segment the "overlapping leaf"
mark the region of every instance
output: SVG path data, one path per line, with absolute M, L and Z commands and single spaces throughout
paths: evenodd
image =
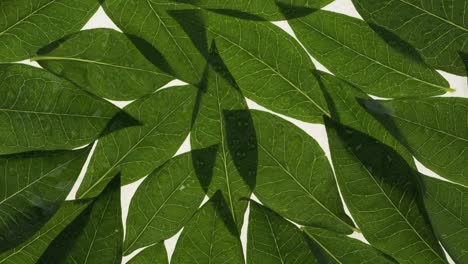
M 390 98 L 403 97 L 428 96 L 442 94 L 450 90 L 448 83 L 433 69 L 429 67 L 424 63 L 402 53 L 388 44 L 364 22 L 358 19 L 327 11 L 316 11 L 311 14 L 302 18 L 292 19 L 289 22 L 298 38 L 312 55 L 337 76 L 343 78 L 359 87 L 367 93 L 378 96 Z
M 2 95 L 0 99 L 0 154 L 38 150 L 73 149 L 90 143 L 106 130 L 110 122 L 120 110 L 108 102 L 81 90 L 69 82 L 43 70 L 26 65 L 4 64 L 0 66 L 0 91 Z
M 96 11 L 100 3 L 95 0 L 82 0 L 78 1 L 72 0 L 2 0 L 0 4 L 0 8 L 2 15 L 0 18 L 0 62 L 10 62 L 23 60 L 34 55 L 36 51 L 49 43 L 58 39 L 70 33 L 80 30 Z
M 99 140 L 83 181 L 76 197 L 93 197 L 98 195 L 112 178 L 120 171 L 122 179 L 122 184 L 128 184 L 145 176 L 171 158 L 175 153 L 189 133 L 191 119 L 196 97 L 197 89 L 192 86 L 183 86 L 165 89 L 140 99 L 127 106 L 125 110 L 142 123 L 142 125 L 123 129 L 105 136 Z
M 86 90 L 99 96 L 114 100 L 132 100 L 153 92 L 158 88 L 167 83 L 173 78 L 151 63 L 137 48 L 141 40 L 110 29 L 93 29 L 76 33 L 50 46 L 40 50 L 39 55 L 32 59 L 38 61 L 41 66 L 55 74 L 66 78 Z
M 170 160 L 161 167 L 156 170 L 145 179 L 135 194 L 130 205 L 127 221 L 127 231 L 124 246 L 124 255 L 128 254 L 137 249 L 154 244 L 169 238 L 174 235 L 188 222 L 200 205 L 205 195 L 205 194 L 197 179 L 196 170 L 193 165 L 192 158 L 192 153 L 186 153 Z M 205 154 L 201 149 L 200 154 Z
M 425 60 L 430 64 L 439 69 L 459 75 L 466 75 L 463 62 L 458 56 L 459 52 L 468 52 L 468 7 L 465 0 L 442 0 L 434 1 L 394 0 L 384 0 L 380 1 L 368 0 L 353 0 L 355 7 L 365 20 L 375 26 L 378 26 L 377 30 L 391 36 L 389 41 L 396 41 L 405 42 L 413 46 L 417 49 Z
M 374 246 L 402 263 L 417 263 L 422 262 L 445 263 L 445 257 L 434 235 L 426 217 L 422 203 L 419 198 L 417 187 L 415 183 L 415 174 L 405 161 L 390 148 L 370 137 L 357 131 L 342 126 L 330 120 L 326 119 L 327 130 L 332 157 L 338 184 L 347 206 L 357 224 L 368 241 Z
M 164 243 L 160 243 L 153 245 L 146 248 L 144 250 L 127 262 L 129 264 L 146 264 L 150 263 L 167 264 L 169 263 L 168 260 L 166 249 L 164 245 Z
M 89 148 L 72 151 L 38 152 L 0 156 L 0 201 L 0 252 L 14 247 L 23 242 L 37 232 L 56 212 L 71 189 L 80 172 L 89 151 Z

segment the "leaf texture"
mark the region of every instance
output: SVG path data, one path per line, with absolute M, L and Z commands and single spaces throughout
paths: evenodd
M 135 43 L 142 42 L 135 37 L 129 36 L 110 29 L 93 29 L 78 32 L 39 51 L 39 55 L 31 59 L 39 62 L 42 67 L 55 74 L 71 81 L 80 87 L 99 96 L 114 100 L 126 101 L 136 99 L 153 92 L 158 88 L 174 79 L 151 63 L 138 49 Z
M 218 191 L 204 206 L 202 206 L 199 210 L 185 227 L 180 236 L 177 242 L 175 250 L 170 263 L 178 264 L 185 263 L 222 263 L 239 264 L 244 263 L 244 259 L 239 235 L 230 212 L 225 202 Z
M 154 245 L 153 245 L 146 248 L 141 252 L 137 254 L 137 255 L 127 262 L 127 264 L 146 264 L 151 263 L 164 264 L 168 264 L 168 258 L 166 250 L 164 243 L 159 243 Z
M 268 113 L 259 111 L 252 111 L 252 115 L 257 134 L 259 156 L 256 187 L 255 193 L 261 202 L 279 214 L 299 224 L 327 228 L 345 233 L 352 233 L 353 223 L 345 213 L 338 192 L 331 167 L 323 151 L 315 140 L 300 129 L 287 121 Z
M 197 179 L 196 170 L 193 165 L 192 158 L 192 153 L 185 153 L 170 160 L 161 167 L 157 169 L 145 179 L 136 192 L 131 202 L 127 219 L 127 231 L 124 246 L 124 254 L 128 254 L 137 249 L 157 243 L 173 236 L 188 222 L 199 207 L 205 195 L 205 194 Z
M 106 129 L 109 123 L 120 110 L 116 107 L 102 99 L 91 95 L 79 89 L 71 83 L 43 70 L 29 66 L 17 64 L 2 64 L 0 68 L 0 92 L 2 96 L 0 100 L 0 153 L 5 154 L 35 150 L 73 149 L 90 143 L 100 136 Z
M 404 145 L 406 145 L 416 158 L 430 169 L 446 178 L 463 184 L 468 185 L 468 142 L 468 98 L 435 98 L 404 100 L 398 100 L 371 102 L 367 102 L 366 106 Z
M 127 128 L 107 135 L 99 140 L 83 181 L 77 193 L 77 197 L 94 197 L 98 195 L 112 178 L 120 171 L 122 179 L 122 184 L 127 184 L 137 180 L 147 175 L 172 157 L 188 135 L 190 127 L 190 123 L 195 102 L 197 89 L 192 86 L 180 86 L 161 90 L 151 95 L 142 98 L 127 106 L 125 110 L 132 116 L 141 122 L 141 126 Z
M 40 264 L 46 264 L 50 263 L 63 264 L 68 263 L 73 264 L 77 263 L 88 264 L 96 263 L 105 264 L 120 264 L 122 257 L 122 250 L 123 230 L 121 218 L 120 191 L 120 177 L 116 177 L 106 188 L 100 196 L 83 212 L 55 238 L 38 262 Z
M 13 248 L 26 240 L 37 232 L 56 212 L 70 191 L 81 170 L 90 149 L 87 148 L 73 151 L 37 152 L 0 156 L 0 197 L 0 252 Z
M 94 0 L 82 0 L 78 1 L 72 0 L 2 0 L 0 4 L 0 10 L 2 10 L 2 16 L 0 16 L 0 62 L 11 62 L 23 60 L 32 57 L 36 52 L 39 49 L 53 41 L 73 32 L 80 30 L 96 11 L 99 5 L 98 1 Z
M 370 23 L 384 29 L 398 39 L 409 44 L 418 50 L 422 57 L 431 65 L 438 69 L 460 75 L 466 76 L 463 62 L 458 56 L 459 52 L 468 52 L 468 6 L 464 0 L 441 0 L 433 1 L 423 0 L 419 1 L 413 0 L 385 0 L 381 1 L 365 0 L 353 0 L 354 5 L 363 18 Z
M 289 20 L 289 23 L 299 39 L 313 56 L 338 77 L 343 78 L 359 87 L 368 94 L 389 98 L 439 95 L 451 90 L 446 80 L 434 70 L 421 61 L 416 60 L 402 53 L 389 45 L 363 21 L 340 14 L 327 11 L 316 11 L 309 15 L 301 18 Z
M 440 263 L 446 263 L 445 258 L 428 222 L 422 203 L 419 198 L 418 191 L 414 178 L 416 175 L 403 159 L 396 154 L 391 148 L 370 137 L 326 119 L 326 124 L 332 158 L 338 183 L 344 200 L 355 221 L 368 241 L 374 246 L 395 259 L 400 263 L 417 263 L 421 262 Z
M 247 262 L 253 264 L 259 264 L 264 263 L 275 264 L 294 263 L 301 264 L 318 263 L 317 260 L 310 249 L 303 233 L 293 224 L 284 219 L 280 216 L 272 211 L 252 201 L 250 201 L 250 209 L 248 233 L 247 248 Z

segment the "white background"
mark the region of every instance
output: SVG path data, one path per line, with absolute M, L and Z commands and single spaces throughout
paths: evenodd
M 329 159 L 330 155 L 325 129 L 323 125 L 313 124 L 303 122 L 280 115 L 278 115 L 294 123 L 309 134 L 318 142 L 325 152 Z M 439 72 L 447 79 L 451 87 L 457 91 L 443 96 L 468 97 L 468 91 L 467 78 L 454 75 L 443 72 Z M 103 28 L 110 28 L 121 31 L 107 16 L 101 8 L 82 29 Z M 345 14 L 354 17 L 361 18 L 355 9 L 350 0 L 337 0 L 324 8 L 327 10 Z M 122 187 L 122 204 L 123 218 L 124 224 L 128 212 L 128 208 L 131 198 L 139 185 L 144 180 L 142 179 L 135 183 Z M 172 238 L 164 241 L 170 258 L 173 252 L 177 239 L 180 234 L 180 232 Z M 67 199 L 73 199 L 86 170 L 89 158 L 78 180 Z M 294 36 L 289 26 L 286 21 L 273 22 L 285 31 Z M 419 170 L 429 176 L 440 178 L 440 177 L 420 164 L 416 161 Z M 176 155 L 190 151 L 189 139 L 187 139 L 179 150 Z M 245 256 L 246 234 L 246 225 L 244 225 L 241 233 L 241 237 Z M 249 100 L 248 104 L 251 109 L 255 109 L 269 111 L 264 108 Z M 329 71 L 312 58 L 317 68 L 323 71 L 329 72 Z M 167 87 L 183 84 L 176 80 L 165 86 Z M 359 239 L 365 241 L 362 235 L 356 233 L 351 236 Z M 130 102 L 112 102 L 121 107 L 126 105 Z M 136 252 L 125 258 L 123 263 L 126 263 L 130 258 L 136 254 Z M 24 61 L 24 63 L 39 67 L 35 62 Z M 248 213 L 246 213 L 245 220 L 246 224 L 248 221 Z

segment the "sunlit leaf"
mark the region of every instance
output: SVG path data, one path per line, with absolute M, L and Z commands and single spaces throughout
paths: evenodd
M 127 262 L 127 264 L 146 264 L 151 263 L 164 264 L 168 264 L 168 258 L 166 250 L 164 243 L 159 243 L 154 245 L 153 245 L 146 248 L 144 250 Z

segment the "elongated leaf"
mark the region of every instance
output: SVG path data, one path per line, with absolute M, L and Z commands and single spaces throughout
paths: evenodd
M 468 7 L 465 0 L 439 0 L 434 2 L 430 1 L 400 0 L 384 0 L 380 1 L 366 0 L 353 0 L 355 7 L 365 20 L 369 22 L 385 29 L 416 48 L 427 62 L 437 68 L 442 70 L 460 75 L 466 75 L 462 60 L 457 56 L 460 51 L 468 52 Z
M 73 32 L 80 30 L 96 11 L 99 5 L 98 1 L 94 0 L 82 0 L 78 1 L 72 0 L 2 0 L 0 4 L 0 9 L 2 13 L 0 20 L 0 62 L 10 62 L 23 60 L 35 54 L 37 50 L 51 42 Z
M 153 245 L 146 248 L 144 250 L 127 262 L 127 264 L 146 264 L 151 263 L 164 264 L 168 264 L 168 258 L 166 250 L 164 243 L 159 243 L 154 245 Z
M 157 169 L 146 178 L 138 189 L 133 198 L 130 205 L 127 221 L 127 231 L 124 246 L 124 254 L 128 254 L 137 249 L 154 244 L 169 238 L 177 233 L 190 219 L 196 211 L 201 203 L 205 195 L 203 190 L 198 181 L 195 169 L 192 162 L 191 153 L 186 153 L 170 160 L 161 167 Z
M 299 128 L 285 120 L 265 112 L 253 111 L 252 114 L 257 134 L 259 158 L 255 193 L 262 203 L 273 210 L 299 224 L 322 227 L 346 233 L 352 233 L 353 224 L 344 211 L 330 165 L 323 151 L 315 140 Z
M 467 250 L 468 246 L 468 216 L 468 188 L 462 186 L 428 177 L 422 176 L 424 184 L 423 195 L 426 208 L 434 230 L 439 239 L 452 258 L 457 263 L 466 263 L 468 260 Z
M 115 24 L 125 32 L 140 37 L 156 48 L 156 51 L 148 52 L 158 58 L 157 64 L 177 78 L 192 84 L 198 84 L 201 80 L 204 67 L 206 63 L 202 55 L 193 44 L 185 31 L 168 13 L 169 10 L 175 10 L 193 8 L 189 5 L 176 3 L 165 0 L 133 0 L 130 5 L 127 0 L 106 0 L 103 4 L 105 11 Z
M 116 177 L 106 188 L 100 196 L 79 216 L 57 236 L 37 263 L 41 264 L 56 263 L 58 264 L 67 263 L 75 264 L 76 263 L 90 264 L 94 263 L 109 264 L 120 264 L 122 257 L 122 250 L 123 230 L 121 218 L 120 191 L 120 177 Z
M 345 127 L 326 119 L 327 130 L 332 158 L 338 183 L 345 202 L 355 221 L 368 241 L 374 246 L 394 258 L 401 263 L 418 263 L 422 262 L 445 263 L 445 258 L 426 218 L 423 206 L 418 196 L 418 191 L 414 179 L 415 175 L 412 170 L 403 159 L 390 148 L 376 140 L 357 131 Z
M 91 200 L 79 200 L 75 201 L 65 201 L 55 215 L 31 238 L 15 248 L 0 254 L 0 263 L 5 264 L 35 264 L 46 249 L 56 236 L 80 214 L 90 204 Z
M 257 166 L 257 147 L 254 128 L 245 100 L 232 79 L 229 74 L 216 52 L 216 48 L 214 46 L 210 56 L 210 65 L 206 73 L 201 101 L 196 119 L 191 133 L 191 145 L 193 149 L 201 149 L 211 147 L 217 152 L 214 163 L 205 160 L 211 157 L 202 152 L 193 152 L 194 161 L 198 164 L 203 164 L 197 171 L 202 184 L 209 196 L 220 190 L 232 213 L 237 226 L 241 228 L 247 203 L 240 199 L 249 197 L 255 183 L 255 173 Z
M 209 44 L 203 41 L 215 39 L 217 47 L 222 59 L 245 96 L 272 110 L 304 121 L 315 122 L 322 122 L 321 116 L 324 114 L 329 115 L 326 104 L 316 79 L 311 73 L 314 66 L 310 58 L 296 40 L 278 27 L 267 21 L 249 21 L 205 11 L 189 11 L 170 12 L 190 32 L 194 42 L 199 46 L 205 46 Z M 206 23 L 205 27 L 201 28 L 197 24 Z
M 100 139 L 97 145 L 84 179 L 77 194 L 79 198 L 97 196 L 114 176 L 120 171 L 122 178 L 122 184 L 128 184 L 145 176 L 172 157 L 189 133 L 191 118 L 197 91 L 193 86 L 182 86 L 159 91 L 149 96 L 140 99 L 127 106 L 125 110 L 144 125 L 140 126 L 127 128 L 110 134 Z
M 56 212 L 70 191 L 80 172 L 89 151 L 89 147 L 81 150 L 72 151 L 38 152 L 0 156 L 0 197 L 0 252 L 14 247 L 23 242 L 37 232 Z
M 320 263 L 359 263 L 363 264 L 384 263 L 388 264 L 396 262 L 376 249 L 358 240 L 339 234 L 322 229 L 316 228 L 304 228 L 306 234 L 310 237 L 313 242 L 311 242 L 312 246 L 316 248 L 315 253 L 319 255 Z
M 272 211 L 254 202 L 250 202 L 250 209 L 247 248 L 247 257 L 248 263 L 257 264 L 266 263 L 273 264 L 296 263 L 300 264 L 313 263 L 318 263 L 309 247 L 305 238 L 300 230 L 294 225 Z
M 137 48 L 132 42 L 132 37 L 126 35 L 110 29 L 93 29 L 80 32 L 69 36 L 63 40 L 39 51 L 39 55 L 32 59 L 38 61 L 41 66 L 55 74 L 63 77 L 73 82 L 84 89 L 99 96 L 115 100 L 132 100 L 153 92 L 158 88 L 174 79 L 152 64 Z
M 202 206 L 199 210 L 185 227 L 177 243 L 171 262 L 175 264 L 188 263 L 226 263 L 239 264 L 244 263 L 244 259 L 241 244 L 237 230 L 230 212 L 225 202 L 218 191 L 204 206 Z
M 389 98 L 440 95 L 450 90 L 447 81 L 435 71 L 422 62 L 405 55 L 398 50 L 390 46 L 373 31 L 364 21 L 336 13 L 325 11 L 317 11 L 305 17 L 289 20 L 290 24 L 298 38 L 312 55 L 337 76 L 343 78 L 359 87 L 368 94 Z
M 464 98 L 455 98 L 434 98 L 406 100 L 399 100 L 372 102 L 367 102 L 365 106 L 374 113 L 402 143 L 406 145 L 417 159 L 425 165 L 442 176 L 457 182 L 468 185 L 468 139 L 468 99 Z
M 43 70 L 25 65 L 4 64 L 0 66 L 0 92 L 2 96 L 0 100 L 0 153 L 3 154 L 35 150 L 71 149 L 88 144 L 98 137 L 105 129 L 111 120 L 120 110 L 116 107 L 102 99 L 93 96 L 79 89 L 71 83 Z

